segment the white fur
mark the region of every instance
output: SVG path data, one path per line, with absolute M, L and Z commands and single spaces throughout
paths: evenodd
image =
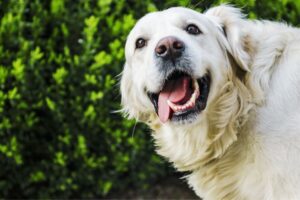
M 246 200 L 262 199 L 295 200 L 300 198 L 300 30 L 285 24 L 267 21 L 252 21 L 244 19 L 238 8 L 222 5 L 208 10 L 203 14 L 184 8 L 173 8 L 160 12 L 151 13 L 142 18 L 133 29 L 129 35 L 126 45 L 126 62 L 121 81 L 122 104 L 124 112 L 131 118 L 135 118 L 146 123 L 153 129 L 153 133 L 157 146 L 157 152 L 168 159 L 178 170 L 192 172 L 187 177 L 188 182 L 198 195 L 206 200 L 229 199 Z M 206 109 L 192 123 L 182 124 L 174 123 L 169 121 L 164 124 L 160 122 L 146 92 L 158 92 L 161 88 L 162 82 L 164 78 L 158 69 L 153 53 L 157 42 L 165 36 L 175 36 L 181 39 L 186 45 L 192 68 L 195 77 L 202 77 L 207 70 L 211 73 L 212 82 Z M 186 33 L 184 29 L 188 23 L 196 24 L 204 34 L 193 36 Z M 135 40 L 140 37 L 147 38 L 147 45 L 142 49 L 135 49 Z

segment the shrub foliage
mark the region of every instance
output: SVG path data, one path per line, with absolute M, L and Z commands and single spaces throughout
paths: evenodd
M 147 128 L 140 125 L 135 129 L 135 122 L 123 119 L 121 115 L 112 112 L 119 109 L 118 75 L 121 71 L 124 60 L 124 44 L 128 33 L 138 18 L 148 12 L 173 6 L 187 6 L 200 10 L 223 1 L 207 1 L 174 0 L 162 1 L 100 0 L 90 1 L 80 0 L 76 1 L 66 0 L 2 0 L 0 4 L 0 165 L 0 196 L 10 198 L 44 198 L 105 197 L 109 192 L 123 189 L 129 186 L 146 188 L 148 183 L 166 174 L 165 164 L 153 152 L 153 146 Z M 244 8 L 251 18 L 261 17 L 295 23 L 299 22 L 300 2 L 291 0 L 275 1 L 236 0 L 231 2 Z

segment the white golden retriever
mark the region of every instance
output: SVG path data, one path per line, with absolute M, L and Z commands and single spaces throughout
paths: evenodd
M 172 8 L 159 12 L 150 13 L 138 21 L 128 37 L 125 49 L 126 61 L 121 81 L 121 89 L 123 110 L 128 116 L 144 122 L 151 127 L 157 146 L 157 152 L 168 159 L 180 171 L 190 172 L 187 178 L 189 184 L 199 196 L 207 200 L 235 199 L 260 200 L 265 199 L 300 200 L 300 30 L 281 23 L 266 21 L 255 21 L 244 19 L 239 10 L 225 4 L 211 9 L 202 14 L 186 8 Z

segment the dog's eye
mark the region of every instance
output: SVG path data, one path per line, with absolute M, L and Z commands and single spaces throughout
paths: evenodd
M 200 29 L 195 25 L 193 24 L 191 24 L 186 27 L 186 31 L 190 34 L 195 35 L 197 35 L 201 33 Z
M 136 41 L 136 44 L 135 45 L 137 49 L 139 48 L 143 48 L 146 44 L 146 40 L 142 38 L 138 38 Z

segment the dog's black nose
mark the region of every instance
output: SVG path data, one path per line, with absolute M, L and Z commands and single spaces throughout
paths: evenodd
M 184 51 L 185 46 L 183 42 L 177 38 L 172 36 L 167 36 L 169 37 L 162 38 L 158 43 L 155 49 L 155 54 L 159 57 L 166 59 L 173 59 L 177 58 L 181 56 L 183 51 Z

